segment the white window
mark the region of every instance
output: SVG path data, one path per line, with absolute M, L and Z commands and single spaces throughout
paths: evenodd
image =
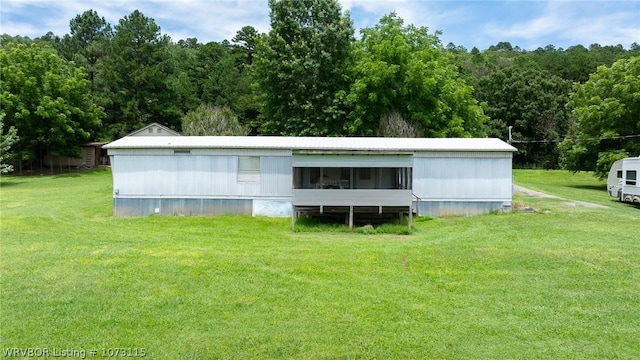
M 238 174 L 237 181 L 244 183 L 260 183 L 260 157 L 256 156 L 250 156 L 246 157 L 240 156 L 238 159 Z

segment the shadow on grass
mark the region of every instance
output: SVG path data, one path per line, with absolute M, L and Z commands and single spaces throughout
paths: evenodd
M 632 208 L 640 210 L 640 205 L 639 203 L 635 203 L 623 202 L 625 203 L 621 203 L 625 206 L 629 208 Z
M 51 177 L 56 179 L 59 178 L 76 178 L 90 175 L 100 173 L 106 172 L 109 170 L 106 168 L 93 168 L 95 169 L 91 169 L 73 172 L 67 173 L 61 173 L 55 174 Z
M 348 226 L 342 222 L 334 221 L 328 221 L 327 219 L 307 218 L 300 218 L 295 222 L 294 232 L 304 233 L 309 232 L 318 233 L 316 232 L 339 233 L 356 233 L 368 235 L 379 234 L 412 235 L 414 230 L 408 228 L 406 221 L 402 223 L 389 221 L 377 223 L 373 225 L 369 223 L 363 225 L 362 223 L 357 223 L 351 231 Z
M 603 191 L 606 191 L 606 186 L 598 185 L 566 185 L 566 187 L 571 188 L 579 189 L 584 190 Z
M 65 173 L 52 175 L 52 178 L 56 179 L 63 178 L 77 178 L 82 176 L 83 174 L 77 172 L 75 173 Z
M 0 181 L 0 188 L 7 187 L 16 186 L 24 183 L 24 181 L 18 181 L 11 179 L 12 180 L 8 180 L 2 179 L 4 180 Z

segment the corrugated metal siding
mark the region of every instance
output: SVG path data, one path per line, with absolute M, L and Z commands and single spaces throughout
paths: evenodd
M 260 196 L 281 196 L 290 197 L 292 193 L 293 182 L 292 175 L 291 157 L 271 156 L 261 157 L 261 165 Z
M 414 209 L 417 208 L 420 216 L 470 216 L 490 213 L 493 211 L 511 211 L 511 202 L 491 201 L 480 201 L 476 202 L 470 201 L 429 201 L 427 202 L 414 202 Z
M 113 164 L 114 191 L 117 191 L 117 196 L 184 196 L 191 197 L 232 196 L 239 197 L 280 196 L 284 197 L 291 196 L 292 179 L 290 162 L 290 158 L 284 157 L 263 157 L 261 163 L 261 178 L 260 183 L 237 183 L 237 156 L 207 156 L 185 155 L 155 156 L 131 156 L 121 155 L 113 157 L 117 160 Z
M 109 155 L 135 155 L 139 156 L 146 155 L 154 155 L 158 156 L 167 155 L 174 155 L 174 150 L 190 150 L 190 155 L 204 155 L 227 156 L 291 156 L 292 152 L 291 150 L 254 149 L 226 149 L 204 148 L 191 148 L 187 146 L 176 148 L 116 148 L 107 150 Z
M 412 155 L 303 155 L 295 154 L 293 157 L 293 166 L 296 167 L 411 167 L 412 159 Z
M 512 196 L 512 171 L 510 158 L 414 158 L 413 175 L 413 191 L 419 198 L 434 200 L 457 200 L 461 199 L 478 200 L 510 201 Z
M 286 201 L 292 199 L 292 166 L 341 166 L 347 155 L 287 155 L 285 150 L 255 150 L 193 149 L 189 154 L 174 154 L 173 149 L 111 149 L 119 154 L 111 156 L 112 162 L 115 198 L 114 203 L 116 215 L 131 216 L 152 214 L 160 204 L 161 214 L 174 215 L 212 215 L 226 213 L 240 213 L 251 214 L 253 209 L 251 199 L 261 199 L 273 201 Z M 424 200 L 417 205 L 421 215 L 471 215 L 500 209 L 512 199 L 512 183 L 511 152 L 468 152 L 450 151 L 446 152 L 418 153 L 415 157 L 404 155 L 363 155 L 349 156 L 348 167 L 356 166 L 409 167 L 413 163 L 413 193 Z M 403 204 L 405 200 L 399 201 L 395 194 L 387 194 L 374 189 L 372 193 L 347 193 L 337 189 L 334 195 L 322 190 L 316 194 L 305 194 L 300 200 L 311 205 L 365 205 L 369 206 Z M 246 156 L 261 155 L 261 174 L 259 183 L 239 183 L 237 177 L 238 156 Z M 354 164 L 353 157 L 362 157 L 367 160 Z M 409 204 L 411 191 L 407 190 Z
M 237 214 L 252 215 L 252 200 L 248 199 L 208 199 L 186 198 L 114 198 L 114 216 L 145 216 L 157 214 L 158 215 L 181 216 L 212 215 Z

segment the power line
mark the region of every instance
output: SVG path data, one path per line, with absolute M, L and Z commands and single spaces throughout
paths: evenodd
M 640 137 L 640 134 L 635 134 L 633 135 L 626 135 L 606 137 L 592 138 L 578 138 L 573 140 L 579 141 L 600 140 L 609 140 L 618 139 L 635 138 Z M 550 140 L 510 140 L 510 143 L 518 143 L 522 144 L 533 143 L 559 143 L 565 140 L 563 139 L 552 139 Z

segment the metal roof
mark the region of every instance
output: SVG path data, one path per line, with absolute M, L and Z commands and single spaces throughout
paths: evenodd
M 154 127 L 162 129 L 165 133 L 170 134 L 167 136 L 181 136 L 181 134 L 169 128 L 158 123 L 153 123 L 149 124 L 140 129 L 134 131 L 126 135 L 127 136 L 136 136 L 139 134 L 144 134 L 147 129 Z
M 137 148 L 152 149 L 158 148 L 167 149 L 203 148 L 214 149 L 283 149 L 287 150 L 368 151 L 407 151 L 411 152 L 420 151 L 517 151 L 514 147 L 497 138 L 391 138 L 369 137 L 289 137 L 267 136 L 161 136 L 135 137 L 127 136 L 103 146 L 108 149 L 133 149 Z

